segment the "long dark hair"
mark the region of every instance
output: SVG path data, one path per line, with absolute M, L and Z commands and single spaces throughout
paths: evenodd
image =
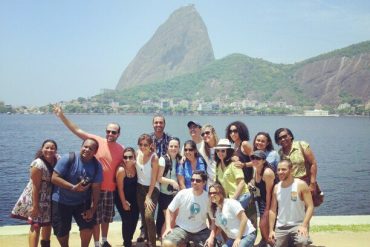
M 230 142 L 233 143 L 233 140 L 231 139 L 229 131 L 231 126 L 235 126 L 237 129 L 238 134 L 241 141 L 241 142 L 245 141 L 249 141 L 250 138 L 249 133 L 248 127 L 242 122 L 240 121 L 235 121 L 231 123 L 226 127 L 226 135 L 225 133 L 227 140 L 228 138 Z
M 180 140 L 180 139 L 176 137 L 171 137 L 169 141 L 169 142 L 173 141 L 177 141 L 180 149 Z M 180 150 L 179 151 L 176 156 L 176 161 L 179 162 L 181 161 L 182 157 L 180 153 Z M 171 161 L 171 158 L 169 154 L 168 155 L 168 150 L 167 148 L 167 152 L 166 154 L 169 158 Z M 169 143 L 168 144 L 169 146 Z M 185 145 L 184 146 L 185 148 Z
M 53 162 L 51 165 L 44 157 L 42 151 L 43 147 L 48 143 L 52 143 L 55 147 L 55 151 L 57 151 L 57 144 L 54 140 L 50 139 L 45 139 L 47 140 L 44 140 L 41 146 L 38 150 L 35 155 L 35 159 L 36 159 L 40 158 L 46 165 L 50 173 L 53 171 L 53 168 L 57 162 L 57 158 L 55 155 L 54 158 Z
M 225 165 L 226 167 L 232 162 L 232 158 L 234 154 L 234 149 L 230 148 L 229 148 L 227 149 L 226 150 L 226 156 L 224 160 Z M 216 167 L 218 167 L 221 161 L 217 154 L 217 150 L 216 149 L 215 155 Z
M 186 145 L 190 145 L 192 149 L 193 149 L 195 153 L 194 154 L 195 158 L 198 158 L 200 155 L 195 142 L 192 140 L 187 140 L 186 142 L 185 140 L 184 147 L 185 150 Z
M 226 198 L 226 194 L 225 190 L 221 184 L 217 182 L 215 183 L 209 187 L 208 191 L 210 191 L 211 188 L 214 188 L 218 193 L 218 194 L 222 195 L 221 202 L 222 203 L 223 203 L 225 198 Z M 215 213 L 217 209 L 217 205 L 218 204 L 211 202 L 211 207 L 210 205 L 211 210 L 211 214 L 214 219 L 215 217 Z

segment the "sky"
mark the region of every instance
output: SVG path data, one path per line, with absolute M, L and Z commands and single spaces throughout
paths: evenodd
M 93 0 L 68 0 L 58 1 L 40 0 L 36 1 L 0 0 L 0 101 L 15 106 L 38 106 L 75 99 L 79 97 L 90 97 L 100 93 L 103 88 L 114 89 L 127 65 L 131 62 L 139 50 L 153 35 L 159 26 L 165 22 L 174 10 L 193 3 L 207 27 L 216 59 L 222 58 L 233 53 L 239 53 L 277 63 L 291 64 L 337 49 L 364 41 L 370 40 L 370 1 L 350 0 L 234 0 L 200 0 L 196 1 L 166 0 L 113 0 L 109 1 Z

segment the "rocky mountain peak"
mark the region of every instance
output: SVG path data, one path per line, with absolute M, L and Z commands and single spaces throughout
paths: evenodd
M 207 28 L 193 4 L 180 8 L 173 12 L 165 23 L 160 26 L 149 41 L 142 47 L 134 58 L 124 71 L 116 87 L 117 90 L 169 79 L 180 75 L 195 72 L 215 59 L 212 46 L 208 35 Z

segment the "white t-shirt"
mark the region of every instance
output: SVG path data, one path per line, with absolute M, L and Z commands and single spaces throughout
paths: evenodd
M 175 212 L 179 208 L 179 212 L 176 219 L 176 225 L 185 230 L 192 233 L 195 233 L 207 228 L 206 222 L 207 218 L 208 204 L 208 196 L 205 191 L 199 196 L 194 195 L 192 187 L 188 189 L 184 189 L 178 192 L 168 207 L 171 212 Z
M 226 199 L 225 197 L 223 206 L 222 211 L 218 208 L 215 214 L 215 224 L 223 230 L 229 238 L 234 239 L 238 236 L 239 231 L 240 227 L 240 221 L 238 217 L 237 216 L 240 212 L 244 210 L 239 201 L 232 199 Z M 246 236 L 256 230 L 255 229 L 251 223 L 249 219 L 248 219 L 245 231 L 242 236 Z

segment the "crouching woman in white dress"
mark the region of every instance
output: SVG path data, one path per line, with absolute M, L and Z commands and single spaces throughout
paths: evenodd
M 224 188 L 218 182 L 213 185 L 209 187 L 209 195 L 211 203 L 211 216 L 214 220 L 212 224 L 212 230 L 210 236 L 207 241 L 208 246 L 213 246 L 215 237 L 221 233 L 221 229 L 224 232 L 227 238 L 224 241 L 223 247 L 239 247 L 253 247 L 256 239 L 256 230 L 250 221 L 247 217 L 242 206 L 241 206 L 240 202 L 234 199 L 230 199 L 226 198 Z

